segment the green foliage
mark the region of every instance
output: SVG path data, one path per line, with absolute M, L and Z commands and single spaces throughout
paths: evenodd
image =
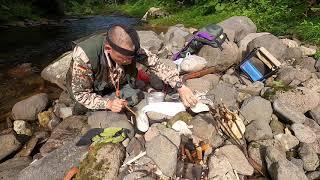
M 20 20 L 29 19 L 34 20 L 39 18 L 39 14 L 35 13 L 34 12 L 34 8 L 32 7 L 32 3 L 29 1 L 24 2 L 16 1 L 6 1 L 2 0 L 1 2 L 0 0 L 0 20 L 1 22 L 5 22 L 9 20 Z
M 320 60 L 320 51 L 318 50 L 314 56 L 314 57 L 316 60 Z

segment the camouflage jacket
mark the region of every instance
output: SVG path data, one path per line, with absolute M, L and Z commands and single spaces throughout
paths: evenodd
M 74 49 L 72 56 L 73 62 L 71 72 L 71 92 L 75 100 L 89 109 L 106 109 L 107 103 L 110 99 L 96 93 L 93 88 L 94 76 L 92 68 L 89 60 L 87 56 L 81 47 L 77 46 Z M 174 87 L 179 80 L 180 82 L 179 74 L 177 70 L 166 65 L 159 60 L 157 56 L 146 50 L 144 51 L 148 57 L 143 62 L 139 62 L 147 67 L 151 72 L 155 73 L 159 78 L 172 87 Z M 123 67 L 117 64 L 115 66 L 110 62 L 112 61 L 106 53 L 106 62 L 111 71 L 107 71 L 111 74 L 106 75 L 104 81 L 107 82 L 107 87 L 110 88 L 115 89 L 114 82 L 115 79 L 119 80 L 123 80 L 125 73 Z

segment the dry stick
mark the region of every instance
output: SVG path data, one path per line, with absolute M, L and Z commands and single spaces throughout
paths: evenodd
M 135 116 L 137 117 L 137 115 L 129 106 L 125 105 L 125 108 L 129 111 Z

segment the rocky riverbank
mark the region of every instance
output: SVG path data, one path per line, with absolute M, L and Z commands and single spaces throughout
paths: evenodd
M 85 115 L 75 115 L 74 104 L 64 91 L 57 100 L 51 102 L 45 93 L 35 95 L 15 104 L 12 109 L 12 127 L 0 133 L 0 161 L 0 177 L 6 179 L 62 179 L 70 168 L 80 165 L 80 172 L 77 178 L 120 179 L 155 179 L 160 177 L 164 179 L 173 178 L 195 179 L 203 175 L 210 179 L 243 179 L 248 176 L 252 179 L 320 179 L 319 161 L 320 145 L 320 85 L 319 62 L 312 57 L 316 52 L 316 47 L 303 44 L 296 39 L 279 38 L 267 32 L 258 32 L 255 25 L 248 17 L 233 17 L 220 23 L 230 40 L 223 44 L 223 50 L 205 45 L 197 55 L 205 58 L 207 67 L 216 66 L 218 73 L 186 81 L 189 87 L 202 93 L 216 104 L 223 104 L 240 118 L 245 127 L 243 140 L 248 144 L 245 153 L 238 147 L 216 127 L 216 119 L 209 113 L 180 113 L 173 117 L 168 117 L 158 113 L 148 112 L 149 121 L 152 125 L 146 133 L 138 132 L 125 115 L 120 119 L 115 119 L 104 111 L 89 112 Z M 163 62 L 171 66 L 175 66 L 171 60 L 171 55 L 183 47 L 186 41 L 196 29 L 186 28 L 182 25 L 170 26 L 166 33 L 157 34 L 152 31 L 139 31 L 142 46 L 157 54 Z M 237 71 L 232 65 L 238 64 L 248 52 L 262 45 L 282 63 L 280 70 L 273 76 L 262 82 L 251 82 L 245 76 L 237 77 Z M 81 135 L 85 134 L 89 129 L 98 127 L 122 127 L 130 130 L 129 138 L 121 143 L 105 145 L 84 159 L 88 150 L 86 146 L 80 147 L 75 145 Z M 65 89 L 65 75 L 70 59 L 69 51 L 43 70 L 41 74 L 43 78 Z M 172 123 L 178 120 L 186 122 L 192 134 L 183 134 L 171 128 Z M 184 149 L 189 145 L 202 149 L 201 161 L 195 158 L 201 156 L 193 154 L 189 155 Z M 150 84 L 156 89 L 163 89 L 163 83 L 152 75 Z M 145 155 L 128 166 L 119 167 L 141 153 L 145 151 Z M 247 157 L 259 164 L 266 177 L 257 172 Z M 138 105 L 134 107 L 137 111 L 147 104 L 143 99 Z M 86 167 L 80 162 L 91 162 Z

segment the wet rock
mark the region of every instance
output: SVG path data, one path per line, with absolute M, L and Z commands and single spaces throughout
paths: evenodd
M 22 63 L 24 64 L 17 65 L 17 66 L 13 68 L 8 70 L 8 72 L 7 72 L 10 77 L 17 78 L 23 78 L 32 74 L 33 73 L 33 69 L 34 69 L 31 65 L 33 64 L 29 63 Z
M 30 125 L 31 124 L 29 124 L 25 121 L 21 120 L 17 120 L 13 122 L 14 127 L 14 131 L 18 134 L 30 136 L 32 135 L 32 129 Z
M 134 131 L 133 127 L 129 122 L 125 114 L 114 113 L 109 111 L 95 111 L 97 112 L 93 112 L 88 118 L 88 123 L 91 128 L 100 128 L 115 127 L 119 127 L 128 129 L 130 132 L 128 135 L 131 139 L 134 135 Z
M 307 178 L 303 170 L 299 168 L 291 162 L 287 160 L 285 154 L 272 147 L 268 147 L 266 150 L 266 159 L 268 171 L 272 179 L 285 180 L 289 179 L 292 180 L 307 180 Z
M 284 67 L 279 70 L 278 75 L 276 79 L 276 80 L 281 81 L 286 85 L 287 85 L 291 83 L 296 80 L 300 81 L 298 82 L 303 82 L 311 78 L 311 73 L 308 69 L 302 68 L 301 70 L 293 68 L 292 66 L 286 66 L 288 67 Z
M 237 107 L 236 99 L 237 95 L 237 91 L 236 90 L 232 85 L 224 83 L 219 83 L 215 88 L 209 91 L 207 97 L 209 98 L 214 102 L 218 103 L 218 104 L 222 103 L 226 105 L 228 107 L 230 106 Z
M 14 134 L 7 134 L 3 135 L 0 135 L 0 145 L 1 143 L 0 150 L 0 160 L 1 160 L 17 150 L 21 147 L 21 143 L 17 140 Z
M 267 32 L 262 32 L 260 33 L 250 33 L 245 36 L 242 40 L 237 43 L 239 47 L 240 53 L 241 51 L 242 58 L 244 58 L 246 54 L 247 50 L 247 47 L 250 42 L 256 38 L 264 35 L 271 34 Z
M 237 146 L 233 145 L 228 145 L 221 147 L 217 153 L 217 155 L 221 154 L 227 157 L 227 158 L 233 169 L 235 169 L 239 174 L 246 175 L 252 175 L 254 170 L 252 166 L 251 166 L 242 152 Z
M 151 158 L 165 175 L 171 177 L 173 176 L 176 171 L 177 159 L 178 148 L 165 137 L 161 135 L 157 135 L 159 136 L 155 137 L 150 141 L 146 142 L 146 148 L 147 156 Z
M 289 48 L 294 48 L 299 47 L 299 43 L 297 41 L 285 38 L 286 39 L 280 39 L 281 42 Z
M 305 113 L 310 110 L 316 107 L 319 103 L 320 99 L 318 93 L 309 89 L 301 87 L 295 90 L 291 91 L 288 91 L 279 95 L 278 96 L 277 100 L 282 104 L 287 107 L 293 110 L 303 113 Z
M 309 172 L 306 174 L 309 180 L 315 180 L 320 179 L 320 171 L 315 171 L 313 172 Z
M 309 145 L 303 142 L 299 149 L 299 155 L 303 162 L 303 166 L 306 171 L 312 171 L 316 170 L 316 169 L 319 165 L 319 159 L 317 154 L 313 148 Z
M 260 140 L 271 139 L 273 136 L 272 131 L 270 127 L 268 122 L 263 120 L 252 120 L 249 125 L 247 125 L 245 133 L 245 137 L 249 142 L 254 141 Z
M 13 180 L 17 179 L 17 175 L 18 175 L 20 171 L 27 167 L 32 161 L 33 160 L 29 157 L 18 157 L 20 158 L 16 158 L 10 159 L 0 164 L 0 179 L 7 180 Z
M 30 121 L 38 119 L 37 118 L 37 114 L 44 110 L 48 104 L 48 95 L 44 93 L 40 93 L 30 97 L 15 104 L 12 109 L 12 114 L 14 119 L 17 120 L 30 120 Z
M 140 39 L 140 43 L 141 47 L 150 51 L 153 53 L 157 53 L 163 45 L 163 40 L 161 40 L 155 32 L 151 31 L 138 31 L 138 34 Z
M 233 173 L 233 169 L 227 158 L 223 155 L 221 154 L 219 155 L 215 155 L 211 156 L 208 163 L 209 169 L 208 177 L 209 179 L 213 178 L 222 179 L 226 179 L 228 173 Z M 233 176 L 235 176 L 234 173 Z
M 39 112 L 38 117 L 39 123 L 42 127 L 47 128 L 51 130 L 52 130 L 59 124 L 61 120 L 51 111 L 45 111 L 40 113 Z
M 223 50 L 222 51 L 218 48 L 214 48 L 208 45 L 203 46 L 200 50 L 198 54 L 198 56 L 200 56 L 207 60 L 207 67 L 215 66 L 217 71 L 224 71 L 228 69 L 231 65 L 236 64 L 240 61 L 241 57 L 239 50 L 236 44 L 235 43 L 226 41 L 222 45 Z
M 290 134 L 278 134 L 274 136 L 274 139 L 278 140 L 284 148 L 288 151 L 293 148 L 299 145 L 299 140 L 294 136 Z
M 295 63 L 295 65 L 299 65 L 299 66 L 308 70 L 313 73 L 317 71 L 315 67 L 316 61 L 314 58 L 310 57 L 306 57 L 302 59 L 303 60 L 297 61 Z
M 87 117 L 85 116 L 72 116 L 65 119 L 55 128 L 47 142 L 40 148 L 40 152 L 42 156 L 46 156 L 47 155 L 54 150 L 66 144 L 71 141 L 76 137 L 80 135 L 83 135 L 88 129 L 87 125 L 86 124 Z
M 273 104 L 274 111 L 279 115 L 280 119 L 285 122 L 288 123 L 304 123 L 306 119 L 306 118 L 303 113 L 297 111 L 289 107 L 283 103 L 278 100 L 275 100 Z
M 79 136 L 72 141 L 67 143 L 49 154 L 41 159 L 34 162 L 20 172 L 18 178 L 20 180 L 48 179 L 54 178 L 59 179 L 63 179 L 67 172 L 73 167 L 79 165 L 80 161 L 83 157 L 87 151 L 87 147 L 83 146 L 75 146 L 76 142 L 79 140 Z
M 284 124 L 279 121 L 276 115 L 273 114 L 272 116 L 272 120 L 270 122 L 270 126 L 274 135 L 280 134 L 284 132 L 284 128 L 285 128 Z
M 314 48 L 312 48 L 304 46 L 300 46 L 300 48 L 304 56 L 311 56 L 315 55 L 317 50 Z
M 61 88 L 65 90 L 67 90 L 66 87 L 66 75 L 70 65 L 72 57 L 72 51 L 68 51 L 59 57 L 52 63 L 42 70 L 41 75 L 42 78 L 52 83 L 56 84 Z
M 244 118 L 243 118 L 245 123 L 247 123 L 247 124 L 254 120 L 259 120 L 267 123 L 268 125 L 270 121 L 272 113 L 273 112 L 272 107 L 270 101 L 267 100 L 258 96 L 254 96 L 244 101 L 242 105 L 240 110 L 241 114 Z
M 292 125 L 291 128 L 294 132 L 295 136 L 299 139 L 300 142 L 309 143 L 313 143 L 316 139 L 316 134 L 308 127 L 304 125 L 299 123 L 296 123 Z
M 256 26 L 250 18 L 243 16 L 234 16 L 232 17 L 227 19 L 217 24 L 219 25 L 222 27 L 223 27 L 225 33 L 227 34 L 230 41 L 239 42 L 247 35 L 251 33 L 255 33 L 257 31 L 257 27 Z
M 119 169 L 125 157 L 125 148 L 120 144 L 107 143 L 101 147 L 96 147 L 97 149 L 90 150 L 86 157 L 80 164 L 79 173 L 77 174 L 77 178 L 82 179 L 116 179 L 117 175 L 118 175 Z
M 208 81 L 202 78 L 194 78 L 196 79 L 191 79 L 186 81 L 186 86 L 190 88 L 191 90 L 201 92 L 208 92 L 212 87 L 210 81 Z
M 287 47 L 275 36 L 271 34 L 267 34 L 256 38 L 249 43 L 248 46 L 248 52 L 252 51 L 255 48 L 260 47 L 264 47 L 276 58 L 280 61 L 286 57 L 286 55 Z

